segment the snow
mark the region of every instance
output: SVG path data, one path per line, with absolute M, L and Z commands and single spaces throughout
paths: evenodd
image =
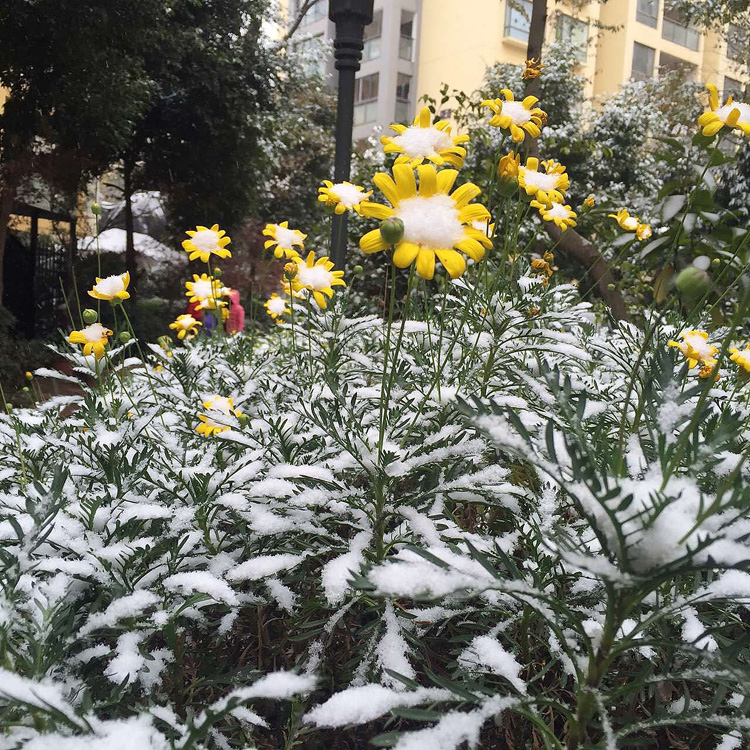
M 351 208 L 362 202 L 366 196 L 363 191 L 354 185 L 342 183 L 336 183 L 328 190 L 339 197 L 341 203 L 347 208 Z
M 451 248 L 463 239 L 465 233 L 454 201 L 449 195 L 437 194 L 427 198 L 418 196 L 400 201 L 395 210 L 395 215 L 403 221 L 404 225 L 403 241 L 431 248 Z
M 258 580 L 291 569 L 304 559 L 304 555 L 282 554 L 260 556 L 246 561 L 229 571 L 225 576 L 230 580 L 236 581 L 247 580 Z
M 220 240 L 219 233 L 214 230 L 206 228 L 196 231 L 195 233 L 190 239 L 193 245 L 201 252 L 213 252 L 220 249 L 219 240 Z
M 73 724 L 80 726 L 80 721 L 77 717 L 74 710 L 64 696 L 62 686 L 56 685 L 50 680 L 37 681 L 28 679 L 0 667 L 0 700 L 11 700 L 37 707 L 46 710 L 49 705 L 70 719 Z
M 547 174 L 543 172 L 535 170 L 531 170 L 522 166 L 520 169 L 527 187 L 535 188 L 547 192 L 555 189 L 559 179 L 559 174 Z
M 296 280 L 303 286 L 319 291 L 330 287 L 334 277 L 333 273 L 325 268 L 323 265 L 313 265 L 311 268 L 302 262 L 298 264 L 298 275 Z
M 299 247 L 303 245 L 299 230 L 290 229 L 290 228 L 276 224 L 273 225 L 275 238 L 279 247 L 283 249 L 293 249 L 295 245 Z
M 459 657 L 459 664 L 470 670 L 475 669 L 483 672 L 482 667 L 487 667 L 493 673 L 503 677 L 515 687 L 521 694 L 527 694 L 526 684 L 517 676 L 522 668 L 510 652 L 505 650 L 497 640 L 489 636 L 479 636 L 473 640 L 469 646 Z
M 146 234 L 134 232 L 133 240 L 138 260 L 145 266 L 150 268 L 158 265 L 171 266 L 178 268 L 186 264 L 187 254 L 175 251 Z M 126 247 L 126 230 L 118 228 L 110 228 L 101 232 L 98 236 L 98 247 L 101 252 L 124 254 Z M 78 239 L 78 246 L 83 256 L 97 253 L 97 237 L 86 236 Z
M 137 617 L 143 614 L 145 610 L 157 603 L 159 599 L 153 592 L 146 590 L 139 590 L 111 602 L 104 611 L 90 615 L 86 622 L 79 632 L 80 638 L 98 629 L 111 627 L 117 624 L 120 620 Z
M 364 551 L 372 539 L 372 533 L 365 531 L 361 531 L 351 540 L 349 552 L 333 559 L 325 564 L 322 573 L 322 582 L 326 598 L 331 605 L 342 601 L 349 586 L 349 581 L 358 570 L 364 560 Z
M 205 593 L 217 601 L 236 606 L 240 603 L 237 596 L 227 583 L 206 571 L 193 571 L 175 574 L 164 579 L 163 584 L 167 590 L 180 591 L 190 594 L 197 593 Z
M 531 116 L 530 111 L 526 109 L 521 101 L 503 101 L 502 103 L 501 114 L 511 117 L 515 125 L 523 125 L 531 120 Z
M 411 125 L 403 133 L 393 138 L 394 144 L 400 146 L 403 150 L 404 154 L 410 158 L 424 158 L 437 155 L 441 151 L 451 148 L 453 144 L 451 137 L 444 131 L 432 126 L 425 128 Z
M 400 624 L 405 625 L 407 621 L 400 622 L 395 613 L 392 602 L 388 601 L 385 606 L 384 618 L 386 630 L 378 645 L 377 650 L 378 661 L 383 670 L 383 681 L 390 687 L 397 690 L 406 688 L 404 684 L 387 673 L 385 670 L 396 672 L 408 678 L 412 679 L 417 675 L 408 658 L 408 646 L 400 631 Z
M 163 735 L 150 725 L 149 716 L 139 716 L 123 720 L 96 722 L 94 726 L 95 734 L 66 737 L 56 734 L 41 734 L 24 744 L 25 750 L 168 750 L 170 744 Z

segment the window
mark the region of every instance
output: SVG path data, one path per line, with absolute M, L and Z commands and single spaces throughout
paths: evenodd
M 317 2 L 309 8 L 303 20 L 303 24 L 307 24 L 315 22 L 328 17 L 328 0 L 317 0 Z M 301 0 L 298 1 L 297 7 L 301 6 Z
M 659 8 L 659 0 L 638 0 L 636 10 L 636 20 L 652 28 L 656 28 Z
M 664 52 L 660 52 L 659 61 L 659 73 L 672 71 L 680 73 L 686 81 L 691 81 L 695 80 L 696 70 L 695 66 L 682 59 L 668 54 Z
M 735 99 L 742 101 L 743 97 L 743 86 L 741 81 L 725 76 L 723 80 L 723 85 L 722 98 L 725 99 L 731 96 Z
M 382 16 L 382 9 L 374 13 L 372 23 L 364 27 L 364 44 L 362 56 L 362 61 L 367 61 L 379 58 L 381 54 Z
M 748 60 L 750 51 L 748 48 L 748 33 L 743 31 L 735 24 L 730 23 L 727 30 L 726 49 L 726 55 L 729 60 L 742 63 Z
M 360 77 L 355 80 L 355 94 L 354 123 L 357 125 L 375 121 L 377 118 L 377 103 L 379 84 L 379 73 L 372 74 Z
M 395 118 L 397 122 L 408 122 L 410 118 L 410 93 L 412 77 L 406 74 L 398 73 L 397 77 L 396 96 Z
M 576 57 L 581 61 L 585 61 L 587 57 L 588 37 L 588 24 L 565 14 L 561 13 L 557 15 L 556 28 L 556 38 L 558 42 L 562 42 L 569 43 L 573 49 Z
M 400 27 L 399 54 L 399 58 L 404 60 L 413 61 L 414 37 L 414 13 L 402 10 L 401 12 Z
M 528 41 L 532 9 L 532 0 L 506 0 L 505 32 L 505 36 L 514 38 L 526 42 Z
M 689 26 L 683 15 L 678 10 L 665 9 L 662 31 L 662 37 L 677 44 L 697 51 L 699 48 L 699 32 L 694 28 Z
M 651 78 L 654 71 L 655 51 L 654 49 L 638 43 L 634 43 L 632 67 L 631 77 L 640 80 Z

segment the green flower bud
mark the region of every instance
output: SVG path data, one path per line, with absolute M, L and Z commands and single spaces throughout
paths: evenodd
M 613 291 L 616 289 L 616 285 L 614 283 L 610 283 L 606 286 L 609 291 Z
M 219 278 L 220 277 L 222 273 L 221 268 L 217 267 L 213 269 L 213 275 L 215 278 Z
M 6 410 L 8 413 L 11 412 L 13 408 L 13 404 L 9 402 L 6 402 L 5 407 L 6 405 Z
M 131 340 L 131 334 L 126 331 L 124 331 L 119 333 L 119 340 L 124 344 Z
M 353 269 L 353 273 L 356 275 L 362 274 L 364 270 L 362 265 L 356 264 Z
M 703 270 L 694 266 L 688 266 L 679 273 L 675 281 L 675 285 L 680 294 L 687 299 L 696 299 L 704 295 L 709 289 L 711 285 L 711 281 L 709 275 Z
M 26 371 L 24 375 L 26 379 L 30 381 L 33 380 L 34 376 L 32 372 L 30 371 Z
M 712 264 L 715 266 L 719 266 L 721 262 L 721 259 L 719 258 L 715 258 L 712 260 Z
M 92 214 L 96 216 L 100 216 L 102 212 L 101 207 L 98 203 L 94 202 L 93 204 L 92 202 L 91 208 Z
M 82 315 L 84 322 L 88 324 L 92 324 L 96 322 L 98 318 L 97 312 L 92 309 L 88 308 L 83 311 Z
M 22 389 L 23 392 L 27 393 L 31 390 L 27 387 L 29 386 L 24 386 Z
M 390 217 L 390 218 L 383 220 L 380 225 L 380 231 L 381 235 L 386 242 L 391 245 L 394 245 L 401 241 L 404 233 L 404 225 L 402 220 L 396 217 Z

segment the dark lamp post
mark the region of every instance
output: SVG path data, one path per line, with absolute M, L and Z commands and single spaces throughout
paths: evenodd
M 354 108 L 355 74 L 359 70 L 363 47 L 364 27 L 372 22 L 374 0 L 329 0 L 329 19 L 336 24 L 334 43 L 335 68 L 338 72 L 338 90 L 336 132 L 335 139 L 336 146 L 334 172 L 334 182 L 349 181 L 350 174 Z M 331 258 L 337 268 L 342 268 L 344 263 L 347 243 L 347 213 L 339 215 L 334 214 L 332 223 Z

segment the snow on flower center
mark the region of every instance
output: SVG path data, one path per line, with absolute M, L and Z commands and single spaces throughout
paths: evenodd
M 349 208 L 359 204 L 365 197 L 364 193 L 356 186 L 342 183 L 338 183 L 329 188 L 330 192 L 337 196 L 342 204 L 346 207 Z
M 440 129 L 433 127 L 423 128 L 416 126 L 410 126 L 400 135 L 394 138 L 393 142 L 403 149 L 404 154 L 410 158 L 423 158 L 437 155 L 441 151 L 451 148 L 453 144 L 450 136 Z
M 198 321 L 189 315 L 184 317 L 177 321 L 180 326 L 184 329 L 188 329 Z
M 268 308 L 271 313 L 276 314 L 280 314 L 284 312 L 286 308 L 286 303 L 284 299 L 280 298 L 273 298 L 268 301 Z
M 291 249 L 296 241 L 297 245 L 301 242 L 296 231 L 279 225 L 275 225 L 275 237 L 278 244 L 281 248 Z
M 628 217 L 622 221 L 622 226 L 624 230 L 632 231 L 637 229 L 639 224 L 638 220 L 634 217 Z
M 510 101 L 506 102 L 503 102 L 502 107 L 501 114 L 509 116 L 516 125 L 523 125 L 531 120 L 531 113 L 523 106 L 522 102 L 514 101 Z
M 555 189 L 558 183 L 559 176 L 556 174 L 547 174 L 539 171 L 531 170 L 524 168 L 523 172 L 525 184 L 529 187 L 544 191 L 550 191 Z
M 547 210 L 547 216 L 554 218 L 569 218 L 569 212 L 562 204 L 556 203 L 551 208 Z
M 429 197 L 415 197 L 400 201 L 394 214 L 404 222 L 403 241 L 434 249 L 450 248 L 463 239 L 465 234 L 454 200 L 449 195 L 440 194 Z
M 207 408 L 213 411 L 217 411 L 226 416 L 230 416 L 232 406 L 229 399 L 227 397 L 215 396 L 205 400 L 210 404 Z
M 104 278 L 93 287 L 100 293 L 106 296 L 114 296 L 125 289 L 123 278 L 119 275 L 115 275 Z
M 689 351 L 695 352 L 701 359 L 711 359 L 715 353 L 714 347 L 708 343 L 708 341 L 698 334 L 692 333 L 694 334 L 683 334 L 683 340 Z
M 194 281 L 192 287 L 193 295 L 199 298 L 203 299 L 212 297 L 213 295 L 212 282 L 205 280 Z
M 727 104 L 716 110 L 715 114 L 717 115 L 722 122 L 726 122 L 732 111 L 736 109 L 740 111 L 739 120 L 741 122 L 750 122 L 750 105 L 740 102 L 734 102 L 731 104 Z
M 106 329 L 99 323 L 94 323 L 81 330 L 81 332 L 89 343 L 95 343 L 101 341 L 101 339 L 106 337 L 105 333 Z
M 199 251 L 208 252 L 215 250 L 219 248 L 219 234 L 211 229 L 198 230 L 192 238 L 192 242 Z
M 328 270 L 322 265 L 310 267 L 301 264 L 299 266 L 298 281 L 303 286 L 318 290 L 329 288 L 335 277 L 332 272 Z

